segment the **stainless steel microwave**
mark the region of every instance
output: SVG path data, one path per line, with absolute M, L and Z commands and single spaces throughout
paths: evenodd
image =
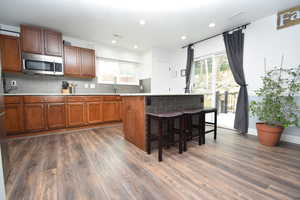
M 64 75 L 64 70 L 63 61 L 62 57 L 51 56 L 35 54 L 26 53 L 22 53 L 22 58 L 23 72 L 26 73 L 37 74 L 56 75 Z

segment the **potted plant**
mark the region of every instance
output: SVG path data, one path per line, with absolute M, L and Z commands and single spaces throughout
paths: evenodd
M 299 108 L 295 101 L 295 96 L 299 95 L 300 89 L 300 66 L 294 68 L 284 69 L 281 67 L 276 67 L 270 71 L 266 73 L 262 78 L 263 84 L 261 88 L 255 92 L 258 97 L 258 101 L 252 101 L 250 105 L 250 110 L 253 115 L 259 117 L 257 118 L 262 122 L 258 122 L 256 125 L 259 141 L 262 145 L 273 146 L 277 145 L 280 140 L 281 135 L 284 129 L 290 126 L 299 126 Z

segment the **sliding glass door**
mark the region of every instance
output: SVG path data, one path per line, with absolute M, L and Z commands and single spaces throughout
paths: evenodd
M 238 91 L 239 91 L 239 87 L 236 83 L 234 79 L 228 63 L 227 57 L 225 52 L 218 52 L 220 53 L 211 54 L 207 56 L 200 57 L 195 59 L 194 64 L 192 80 L 193 81 L 193 85 L 192 91 L 195 93 L 202 93 L 205 95 L 204 102 L 205 107 L 218 107 L 218 125 L 229 128 L 233 128 L 234 119 L 235 115 L 235 109 Z

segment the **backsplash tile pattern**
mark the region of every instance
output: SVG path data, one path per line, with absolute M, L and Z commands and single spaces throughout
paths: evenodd
M 202 95 L 194 95 L 188 96 L 182 95 L 184 96 L 152 96 L 146 97 L 145 101 L 146 105 L 146 112 L 157 113 L 170 112 L 174 112 L 186 110 L 193 109 L 203 108 L 203 100 L 204 96 Z M 156 120 L 152 120 L 151 123 L 151 132 L 154 136 L 158 134 L 158 121 Z M 174 122 L 175 127 L 179 129 L 179 119 L 178 119 Z M 163 129 L 165 132 L 168 126 L 164 122 Z M 146 123 L 145 121 L 146 127 L 146 134 L 148 129 L 147 124 L 147 116 L 146 119 Z M 197 122 L 197 116 L 194 116 L 193 121 Z M 151 105 L 147 105 L 147 103 L 150 103 L 151 101 Z
M 184 110 L 202 108 L 203 106 L 203 95 L 194 95 L 188 96 L 182 95 L 184 96 L 152 96 L 146 97 L 146 112 L 160 113 L 161 112 L 169 112 L 180 111 Z M 150 104 L 152 105 L 147 105 L 147 101 L 152 103 Z
M 17 81 L 17 89 L 9 92 L 10 93 L 61 93 L 62 81 L 68 81 L 69 83 L 73 83 L 77 84 L 76 93 L 114 93 L 114 87 L 117 93 L 139 93 L 139 86 L 125 85 L 116 85 L 116 86 L 108 84 L 99 84 L 96 79 L 85 79 L 66 77 L 51 76 L 39 75 L 29 75 L 23 74 L 5 73 L 4 76 L 7 82 L 13 80 Z M 94 84 L 97 86 L 94 88 L 84 88 L 85 84 Z

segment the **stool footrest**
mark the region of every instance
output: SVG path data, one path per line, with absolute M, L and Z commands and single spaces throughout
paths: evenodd
M 213 129 L 211 130 L 205 131 L 205 134 L 216 131 Z

